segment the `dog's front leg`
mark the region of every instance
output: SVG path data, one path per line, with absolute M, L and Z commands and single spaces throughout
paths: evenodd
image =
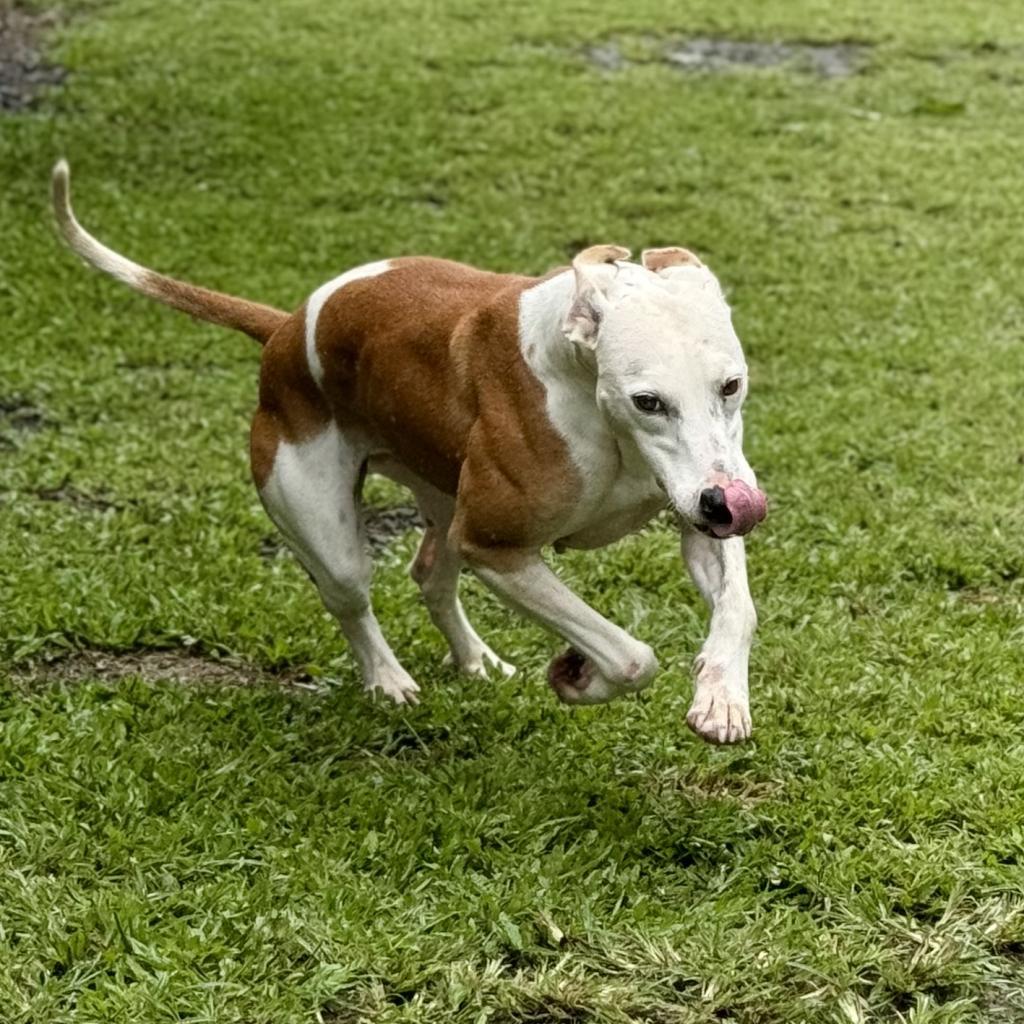
M 600 615 L 568 588 L 536 553 L 516 560 L 515 567 L 500 567 L 479 558 L 472 559 L 474 570 L 480 579 L 508 604 L 562 636 L 571 645 L 569 650 L 552 660 L 548 673 L 549 683 L 563 702 L 577 704 L 603 703 L 623 694 L 642 690 L 656 673 L 658 664 L 652 649 Z
M 711 620 L 709 634 L 695 662 L 696 677 L 694 699 L 687 717 L 688 725 L 704 739 L 716 743 L 734 743 L 750 738 L 751 730 L 748 694 L 748 672 L 749 652 L 756 625 L 756 615 L 747 584 L 744 540 L 740 538 L 719 540 L 694 532 L 685 532 L 682 539 L 683 555 L 693 579 L 711 608 Z

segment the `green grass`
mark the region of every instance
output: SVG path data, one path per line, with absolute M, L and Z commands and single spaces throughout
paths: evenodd
M 77 1 L 52 46 L 72 76 L 34 112 L 0 119 L 0 399 L 19 396 L 46 417 L 35 432 L 0 419 L 0 1018 L 13 1022 L 415 1022 L 477 1024 L 1024 1020 L 1024 616 L 1024 416 L 1022 23 L 1011 4 L 943 0 L 843 5 L 811 0 L 500 4 L 492 0 L 184 4 Z M 426 252 L 502 269 L 540 272 L 586 242 L 687 245 L 703 253 L 728 288 L 753 371 L 747 450 L 774 507 L 748 547 L 761 627 L 751 669 L 755 740 L 741 749 L 711 750 L 686 732 L 690 664 L 706 618 L 663 525 L 601 553 L 559 558 L 559 569 L 591 602 L 655 646 L 664 668 L 654 688 L 632 702 L 575 711 L 558 706 L 541 679 L 555 642 L 468 585 L 467 605 L 481 632 L 522 670 L 514 681 L 482 685 L 454 678 L 404 571 L 415 538 L 403 537 L 378 562 L 374 595 L 386 633 L 426 692 L 413 711 L 371 705 L 355 691 L 353 665 L 309 583 L 290 557 L 259 557 L 270 529 L 249 482 L 244 450 L 259 357 L 255 345 L 159 308 L 80 266 L 53 238 L 45 192 L 57 155 L 70 157 L 82 219 L 115 247 L 167 272 L 292 308 L 319 282 L 362 260 Z M 642 58 L 660 35 L 860 41 L 871 46 L 863 74 L 828 82 L 784 69 L 692 77 L 646 59 L 609 74 L 580 57 L 587 44 L 611 39 Z M 146 681 L 24 682 L 18 664 L 63 650 L 190 646 L 269 668 L 305 668 L 324 681 L 323 692 Z M 114 508 L 39 498 L 63 483 Z

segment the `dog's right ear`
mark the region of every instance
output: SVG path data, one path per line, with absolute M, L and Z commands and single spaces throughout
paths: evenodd
M 579 253 L 572 262 L 575 280 L 575 290 L 573 299 L 562 326 L 563 333 L 572 342 L 593 349 L 596 344 L 598 331 L 606 297 L 602 285 L 606 283 L 607 273 L 600 272 L 597 268 L 630 258 L 630 251 L 620 246 L 612 245 L 598 245 L 586 249 Z
M 699 268 L 704 266 L 701 260 L 691 251 L 681 247 L 672 247 L 643 250 L 640 263 L 647 269 L 653 272 L 657 272 L 675 266 L 691 266 Z

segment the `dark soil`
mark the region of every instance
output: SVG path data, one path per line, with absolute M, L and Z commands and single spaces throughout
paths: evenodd
M 40 48 L 40 37 L 59 22 L 58 12 L 54 9 L 28 11 L 6 0 L 0 0 L 0 111 L 15 112 L 30 108 L 44 87 L 61 84 L 67 75 L 64 68 L 44 60 Z
M 33 492 L 37 498 L 44 501 L 65 503 L 81 509 L 100 511 L 106 511 L 120 509 L 120 504 L 101 494 L 93 494 L 82 491 L 70 484 L 70 478 L 66 477 L 55 487 L 38 489 Z
M 315 688 L 308 674 L 295 670 L 277 673 L 237 660 L 215 658 L 183 649 L 140 649 L 129 651 L 82 650 L 52 658 L 37 659 L 14 669 L 12 674 L 17 681 L 30 684 L 75 683 L 98 680 L 112 682 L 133 678 L 141 678 L 148 682 L 167 681 L 185 684 L 211 684 L 241 686 L 265 683 L 308 689 Z
M 665 61 L 684 70 L 726 70 L 734 66 L 743 66 L 763 68 L 791 65 L 796 69 L 814 73 L 827 78 L 847 77 L 859 70 L 864 46 L 850 43 L 820 44 L 801 42 L 761 42 L 706 38 L 695 38 L 671 45 L 666 51 Z
M 722 73 L 738 68 L 764 68 L 787 67 L 828 78 L 848 77 L 862 68 L 866 48 L 863 44 L 842 42 L 838 43 L 821 43 L 776 41 L 772 42 L 705 37 L 671 40 L 659 45 L 657 60 L 684 71 Z M 590 47 L 586 52 L 587 58 L 601 69 L 607 71 L 618 71 L 629 67 L 633 62 L 624 56 L 620 47 L 614 40 Z
M 41 429 L 45 425 L 46 419 L 42 410 L 20 395 L 0 396 L 0 423 L 14 430 L 32 431 Z
M 20 395 L 0 396 L 0 450 L 15 450 L 18 446 L 16 436 L 38 432 L 48 425 L 47 417 L 42 410 L 27 399 Z
M 422 528 L 424 524 L 417 509 L 411 506 L 380 507 L 367 505 L 364 509 L 364 519 L 370 550 L 376 552 L 382 550 L 394 539 L 415 528 Z

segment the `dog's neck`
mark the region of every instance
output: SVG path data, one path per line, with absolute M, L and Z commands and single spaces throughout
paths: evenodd
M 525 291 L 521 297 L 519 331 L 520 341 L 525 359 L 542 382 L 554 379 L 575 385 L 593 399 L 597 372 L 593 355 L 568 339 L 563 331 L 563 325 L 573 299 L 575 283 L 572 271 L 564 271 Z

